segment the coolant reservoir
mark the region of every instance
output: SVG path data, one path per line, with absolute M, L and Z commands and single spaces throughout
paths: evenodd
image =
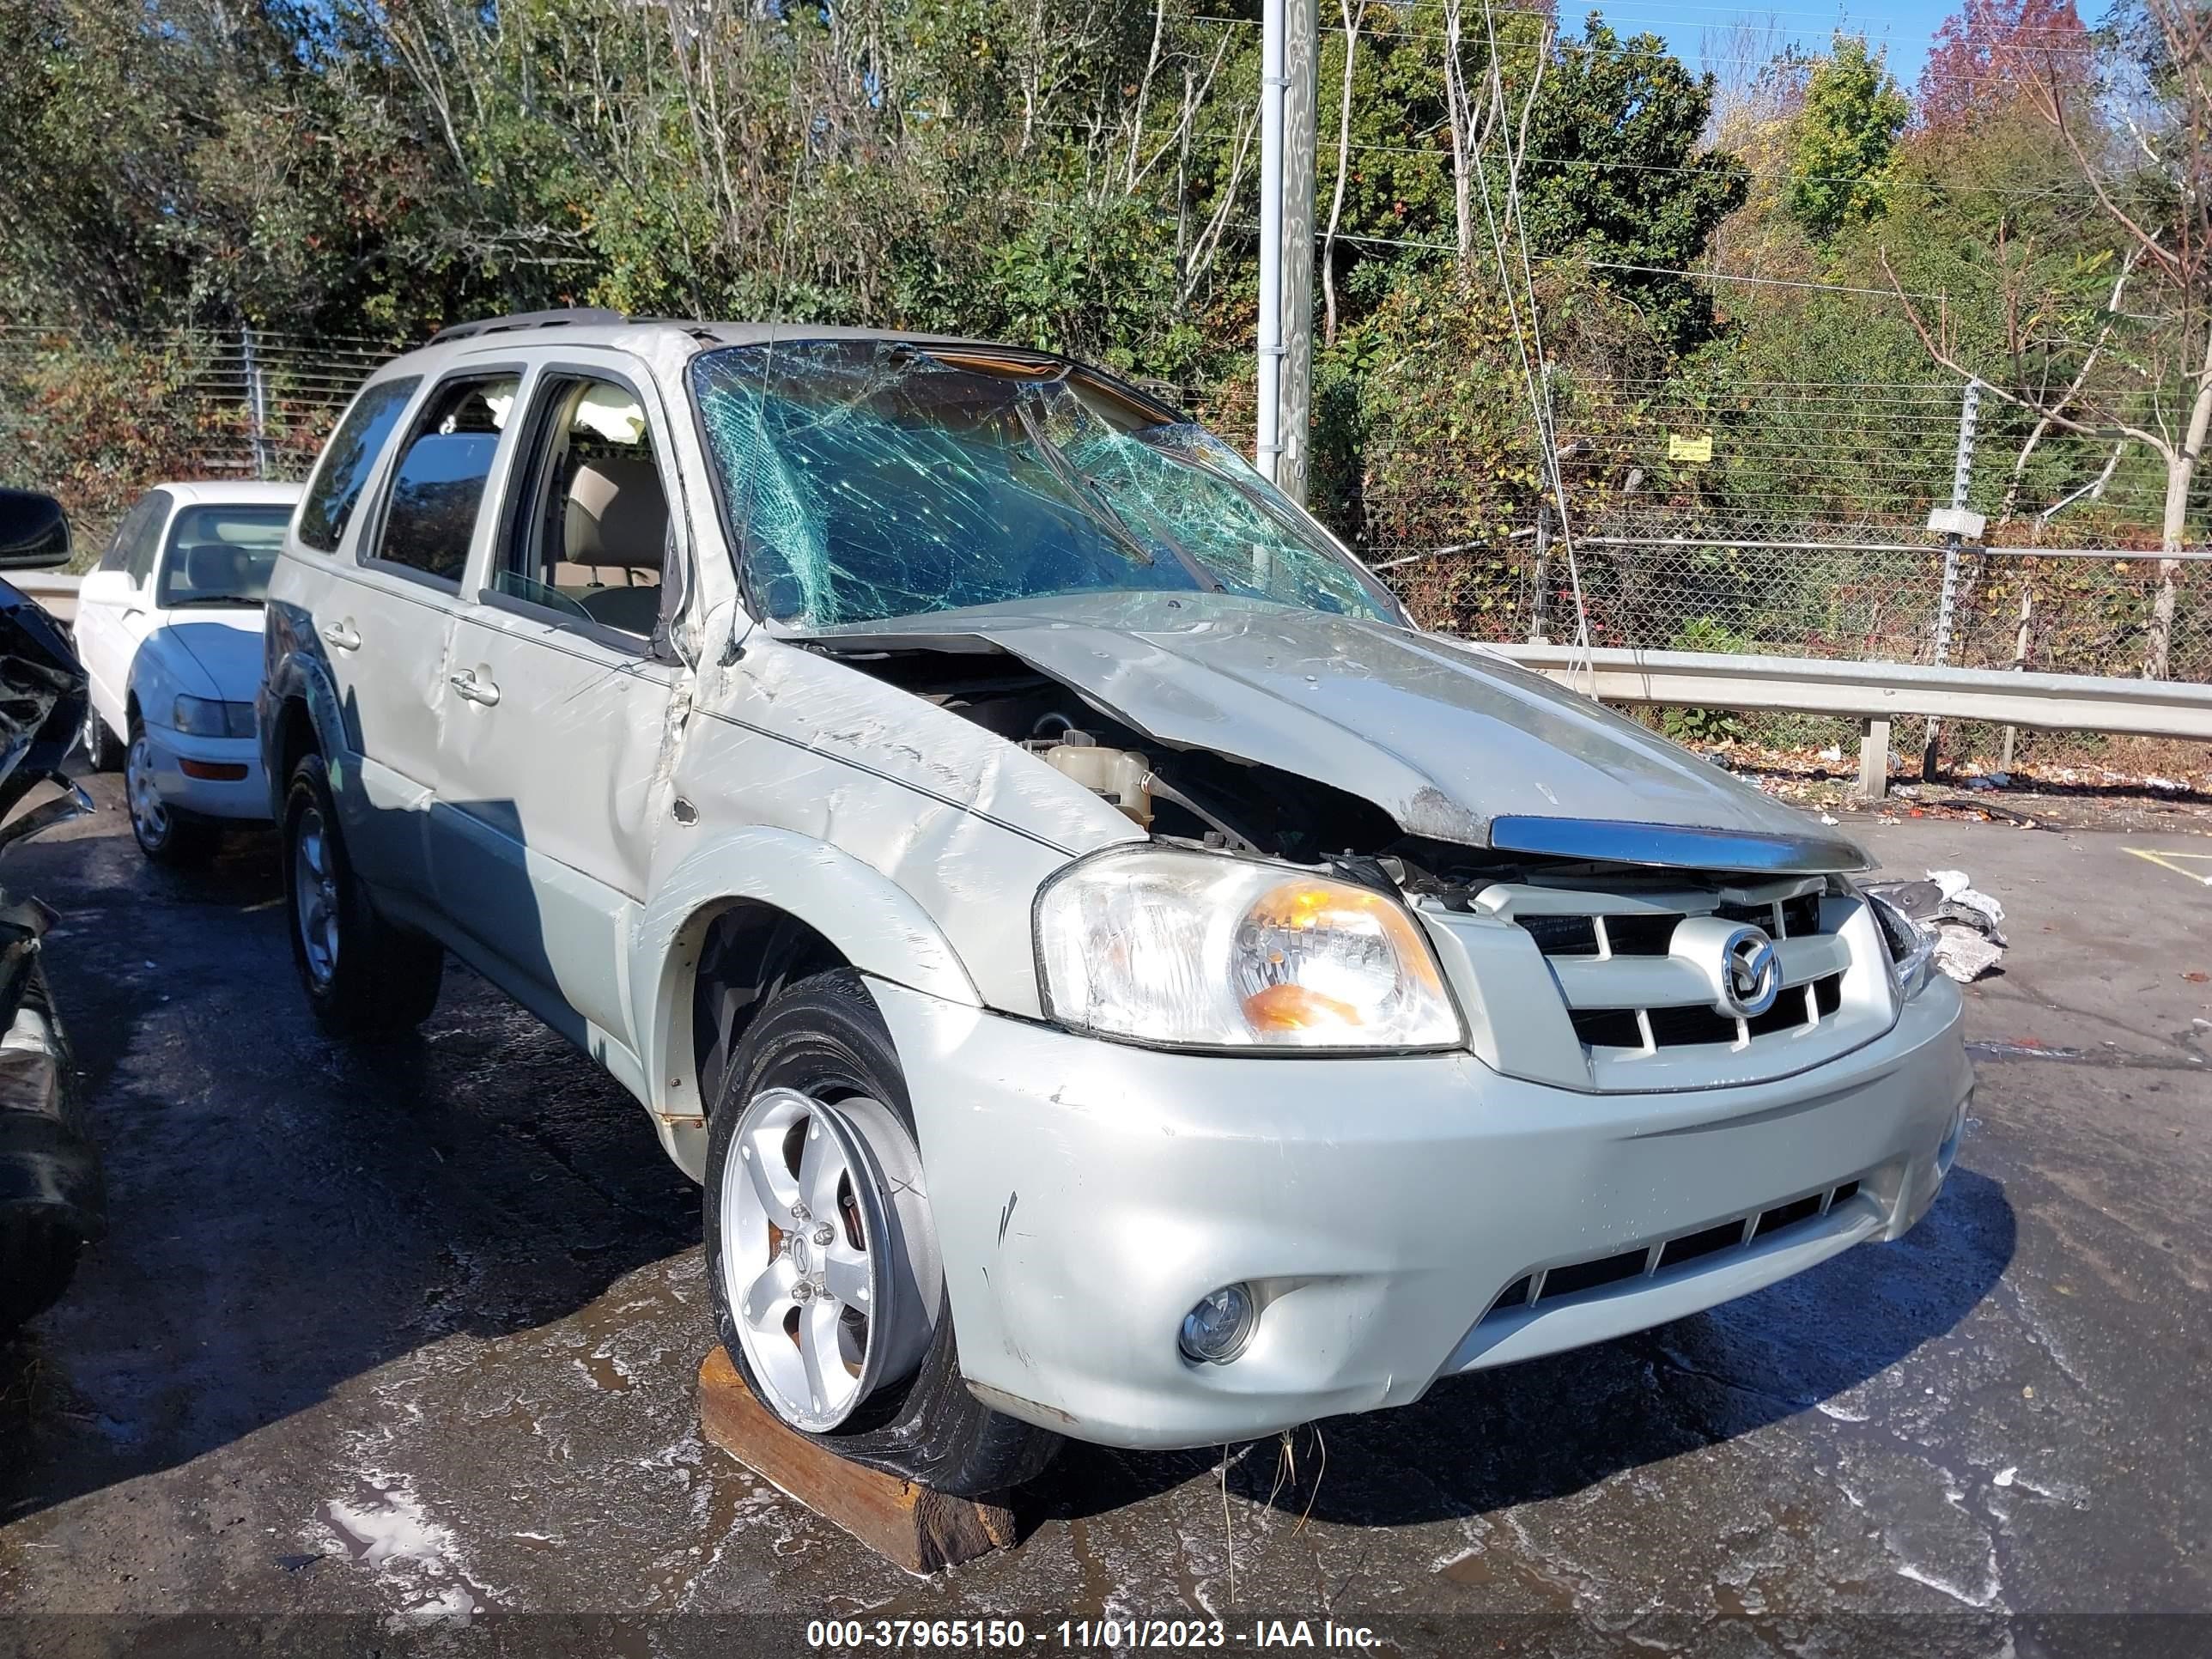
M 1064 775 L 1101 796 L 1140 826 L 1149 827 L 1152 815 L 1148 781 L 1150 770 L 1147 757 L 1139 752 L 1097 746 L 1085 738 L 1081 741 L 1063 741 L 1042 750 L 1041 757 Z

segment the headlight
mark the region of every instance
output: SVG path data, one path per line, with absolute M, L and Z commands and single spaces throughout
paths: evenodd
M 1861 896 L 1868 904 L 1885 941 L 1893 979 L 1901 1001 L 1917 995 L 1928 983 L 1936 939 L 1934 931 L 1923 929 L 1893 902 L 1879 895 L 1863 891 Z
M 1462 1026 L 1427 941 L 1405 906 L 1386 893 L 1281 866 L 1221 855 L 1146 848 L 1099 856 L 1073 866 L 1045 888 L 1036 909 L 1038 956 L 1048 1012 L 1070 1028 L 1165 1045 L 1308 1050 L 1350 1048 L 1433 1049 L 1460 1046 Z
M 185 734 L 206 737 L 251 738 L 256 733 L 254 708 L 251 702 L 225 702 L 179 695 L 174 701 L 172 722 L 175 729 Z

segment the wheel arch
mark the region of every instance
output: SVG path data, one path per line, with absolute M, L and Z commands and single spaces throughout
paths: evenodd
M 706 1119 L 722 1061 L 769 994 L 791 978 L 843 965 L 967 1006 L 982 1006 L 972 981 L 934 920 L 909 894 L 852 854 L 789 831 L 757 827 L 735 832 L 687 852 L 641 920 L 632 979 L 634 1029 L 643 1034 L 655 1113 L 671 1156 L 696 1178 L 704 1169 Z M 705 984 L 719 975 L 735 975 L 735 1003 L 719 1011 L 729 1023 L 702 1030 Z
M 295 767 L 308 752 L 319 752 L 321 745 L 306 697 L 296 694 L 276 699 L 275 726 L 264 746 L 264 769 L 271 794 L 272 819 L 282 821 L 284 797 Z
M 281 823 L 291 775 L 299 760 L 312 750 L 323 755 L 326 763 L 337 763 L 350 752 L 342 708 L 333 684 L 320 665 L 304 661 L 296 652 L 286 652 L 277 658 L 263 692 L 268 706 L 275 710 L 275 719 L 264 726 L 260 739 L 263 763 L 270 790 L 272 818 Z

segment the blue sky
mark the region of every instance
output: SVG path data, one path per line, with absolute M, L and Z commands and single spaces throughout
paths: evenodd
M 1781 40 L 1822 50 L 1839 24 L 1851 33 L 1863 33 L 1875 47 L 1887 46 L 1891 70 L 1908 90 L 1915 87 L 1935 32 L 1957 5 L 1933 0 L 1857 0 L 1847 8 L 1821 8 L 1813 0 L 1795 0 L 1795 4 L 1771 8 L 1726 4 L 1723 0 L 1619 0 L 1601 6 L 1607 21 L 1623 35 L 1648 30 L 1662 36 L 1686 64 L 1699 66 L 1709 34 L 1716 40 L 1730 24 L 1747 19 L 1763 31 L 1770 17 Z M 1562 25 L 1578 29 L 1580 16 L 1589 9 L 1586 0 L 1558 0 Z M 1705 64 L 1725 76 L 1728 66 L 1717 62 Z

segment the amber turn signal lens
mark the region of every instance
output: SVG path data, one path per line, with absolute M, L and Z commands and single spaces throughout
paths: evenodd
M 1244 998 L 1243 1010 L 1255 1029 L 1291 1030 L 1362 1024 L 1358 1010 L 1348 1003 L 1325 996 L 1301 985 L 1273 984 Z

